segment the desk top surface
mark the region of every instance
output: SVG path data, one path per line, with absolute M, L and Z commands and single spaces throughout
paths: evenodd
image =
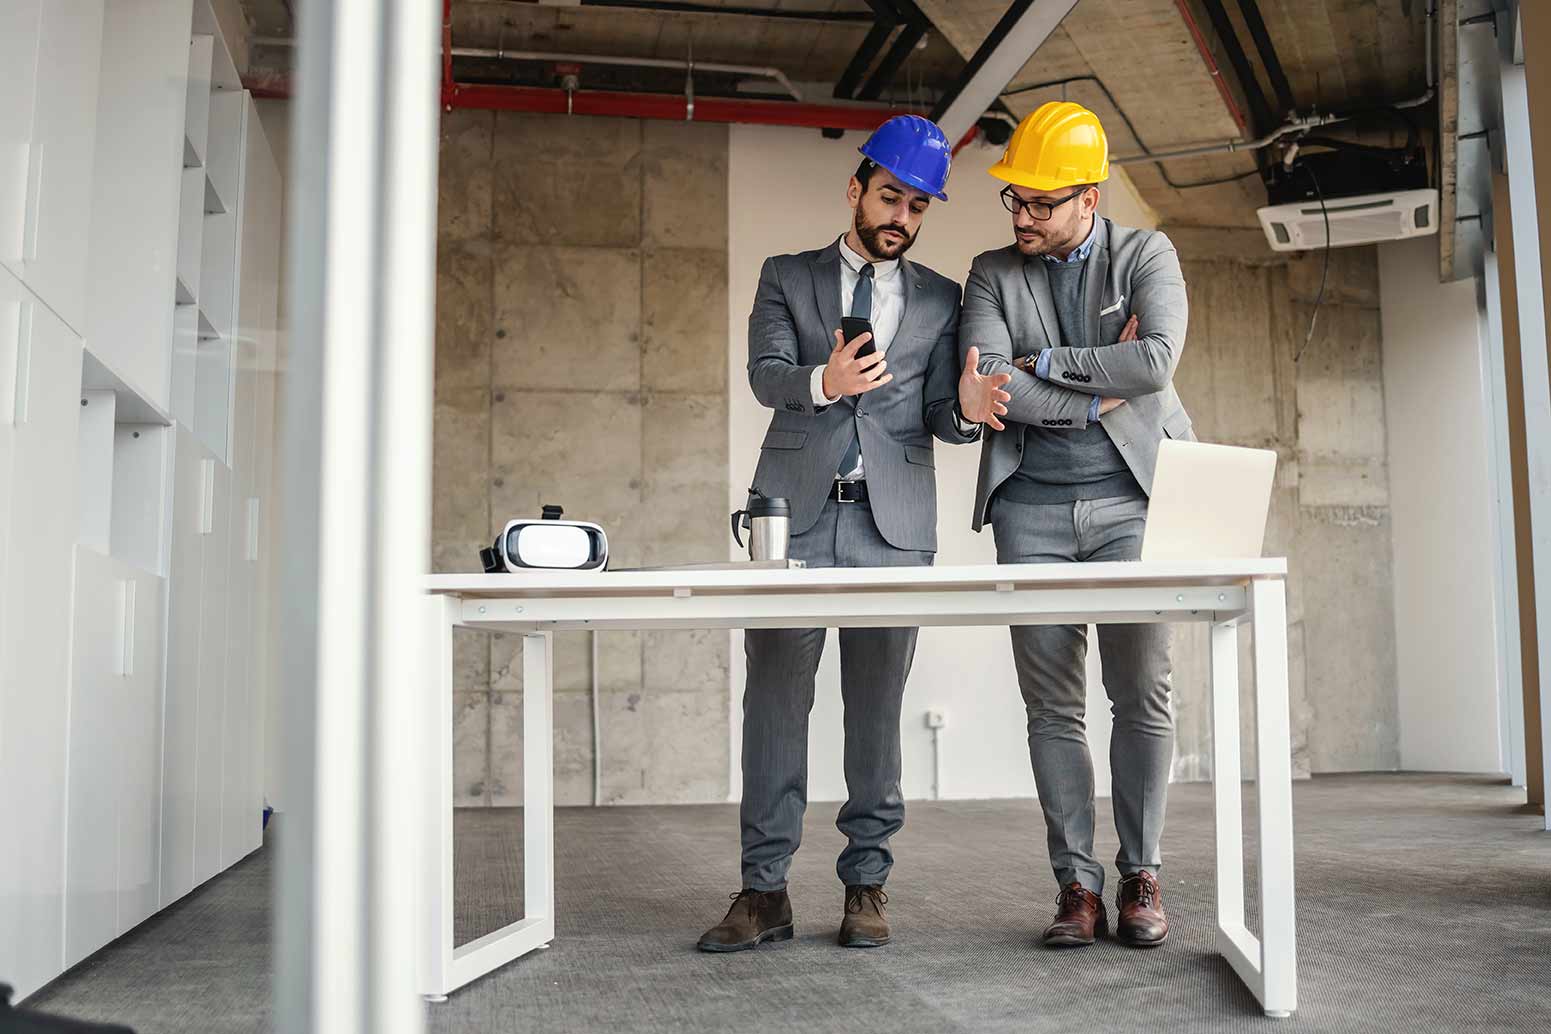
M 1286 577 L 1286 558 L 1258 558 L 1159 563 L 1126 562 L 871 568 L 816 568 L 785 570 L 704 570 L 605 572 L 535 571 L 512 574 L 443 574 L 429 576 L 424 584 L 428 592 L 471 598 L 517 599 L 522 598 L 655 596 L 679 590 L 711 595 L 779 593 L 783 594 L 903 591 L 986 591 L 1010 584 L 1015 589 L 1071 589 L 1176 585 L 1214 586 L 1243 584 L 1253 579 Z

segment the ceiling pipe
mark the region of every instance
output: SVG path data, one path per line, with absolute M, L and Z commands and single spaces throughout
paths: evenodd
M 616 117 L 870 131 L 897 114 L 921 114 L 910 109 L 860 105 L 830 105 L 773 100 L 722 98 L 673 94 L 577 90 L 456 83 L 446 106 L 450 109 L 566 114 L 569 103 L 571 114 Z M 290 99 L 291 87 L 289 76 L 253 74 L 243 79 L 244 86 L 257 98 Z
M 995 104 L 1006 87 L 1076 4 L 1078 0 L 1014 0 L 968 62 L 957 82 L 938 102 L 931 115 L 949 139 L 960 138 L 975 127 L 981 117 Z
M 732 16 L 842 24 L 863 24 L 872 20 L 872 16 L 866 12 L 809 10 L 801 8 L 781 8 L 685 2 L 661 2 L 657 0 L 576 0 L 581 7 L 643 11 L 653 13 L 678 13 L 696 15 Z
M 1249 133 L 1248 119 L 1240 106 L 1224 76 L 1197 21 L 1189 7 L 1190 0 L 1175 0 L 1176 7 L 1189 32 L 1224 103 L 1241 133 Z
M 447 56 L 484 59 L 545 62 L 701 71 L 710 73 L 740 75 L 770 79 L 795 100 L 802 100 L 801 92 L 780 69 L 774 67 L 669 59 L 563 53 L 464 47 L 444 47 L 444 77 Z M 258 46 L 294 48 L 295 40 L 282 37 L 255 37 L 251 42 Z
M 1232 66 L 1240 87 L 1250 108 L 1250 131 L 1258 134 L 1266 132 L 1268 127 L 1278 122 L 1271 110 L 1229 16 L 1221 0 L 1200 0 L 1211 20 L 1219 42 Z
M 453 57 L 464 57 L 524 61 L 551 61 L 565 63 L 668 69 L 749 76 L 770 79 L 795 100 L 802 100 L 801 92 L 780 69 L 771 67 L 671 59 L 624 57 L 480 48 L 465 48 L 455 47 L 450 50 Z

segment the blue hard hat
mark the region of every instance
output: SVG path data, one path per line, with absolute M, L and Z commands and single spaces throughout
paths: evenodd
M 892 173 L 903 183 L 921 190 L 943 201 L 947 200 L 944 190 L 950 171 L 952 155 L 951 145 L 939 127 L 928 119 L 915 115 L 899 115 L 891 118 L 880 126 L 858 150 L 861 154 Z

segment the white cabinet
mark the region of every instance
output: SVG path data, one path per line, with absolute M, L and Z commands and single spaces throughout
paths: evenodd
M 5 70 L 4 88 L 0 90 L 0 264 L 9 268 L 19 277 L 23 275 L 21 260 L 33 184 L 30 176 L 37 61 L 40 36 L 41 0 L 8 0 L 0 5 L 0 68 Z
M 0 411 L 9 422 L 1 431 L 9 440 L 10 470 L 0 503 L 9 513 L 0 608 L 0 815 L 5 816 L 4 845 L 0 857 L 0 972 L 24 996 L 61 971 L 66 732 L 69 687 L 72 567 L 76 522 L 76 444 L 82 359 L 81 343 L 47 307 L 38 304 L 8 272 L 0 269 L 0 314 L 12 312 L 14 320 L 0 320 L 0 361 L 12 391 L 12 402 Z
M 160 795 L 162 636 L 162 578 L 85 547 L 77 547 L 75 569 L 65 899 L 65 966 L 71 966 L 151 914 L 156 908 L 157 828 Z
M 195 887 L 194 862 L 197 807 L 199 740 L 201 603 L 206 471 L 205 455 L 189 431 L 177 428 L 174 443 L 172 520 L 168 594 L 166 685 L 164 703 L 164 728 L 161 874 L 160 904 L 166 906 Z
M 23 243 L 24 281 L 79 334 L 85 334 L 86 282 L 99 75 L 104 9 L 104 0 L 48 0 L 43 4 L 38 54 L 36 103 L 30 161 L 34 186 L 32 212 L 25 230 Z
M 84 332 L 84 299 L 103 7 L 103 0 L 8 0 L 0 14 L 0 68 L 6 69 L 5 96 L 0 99 L 0 261 L 9 267 L 78 334 Z
M 269 557 L 280 179 L 208 0 L 0 0 L 0 455 L 0 974 L 24 998 L 80 959 L 256 848 L 261 838 L 263 716 L 268 689 Z
M 194 876 L 197 885 L 221 870 L 222 781 L 225 758 L 223 735 L 225 724 L 230 586 L 230 541 L 231 471 L 219 460 L 205 457 L 206 478 L 205 489 L 206 505 L 202 562 L 197 740 Z
M 98 97 L 96 146 L 90 203 L 91 237 L 86 339 L 99 357 L 123 379 L 164 411 L 169 405 L 173 319 L 193 0 L 116 0 L 106 6 Z

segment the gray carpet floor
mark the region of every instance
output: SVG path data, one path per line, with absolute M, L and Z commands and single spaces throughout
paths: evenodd
M 1110 942 L 1079 950 L 1045 951 L 1034 943 L 1056 897 L 1034 801 L 911 803 L 889 888 L 895 942 L 882 949 L 845 951 L 833 943 L 842 903 L 832 864 L 841 842 L 830 805 L 813 805 L 791 880 L 798 937 L 752 952 L 710 957 L 692 949 L 699 932 L 719 919 L 737 882 L 736 809 L 727 805 L 560 810 L 557 814 L 558 928 L 553 948 L 531 954 L 428 1007 L 429 1032 L 883 1031 L 888 1034 L 1071 1031 L 1203 1032 L 1286 1027 L 1306 1032 L 1551 1031 L 1551 836 L 1523 805 L 1524 793 L 1481 778 L 1431 775 L 1321 777 L 1295 787 L 1300 1009 L 1293 1021 L 1270 1021 L 1214 950 L 1211 788 L 1187 784 L 1171 788 L 1163 881 L 1173 932 L 1166 947 L 1145 953 Z M 268 1030 L 271 845 L 76 967 L 32 998 L 29 1006 L 63 1014 L 128 1023 L 141 1032 L 251 1032 Z M 459 811 L 457 818 L 457 928 L 460 941 L 497 927 L 520 912 L 520 811 Z M 1115 842 L 1106 801 L 1102 802 L 1100 856 L 1113 858 Z

